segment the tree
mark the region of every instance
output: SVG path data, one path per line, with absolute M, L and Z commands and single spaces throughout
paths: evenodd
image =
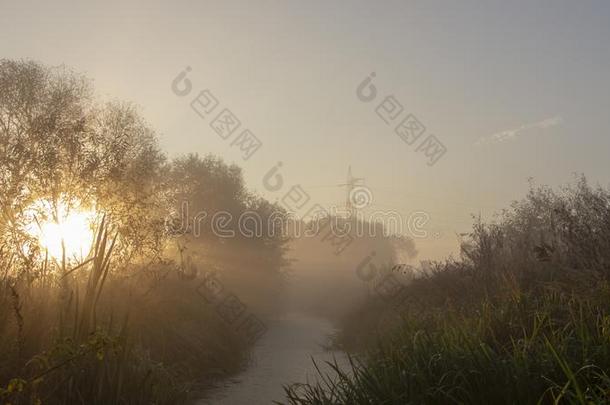
M 158 249 L 163 221 L 163 205 L 161 204 L 165 159 L 157 146 L 154 134 L 131 105 L 116 103 L 99 104 L 95 102 L 90 81 L 64 67 L 48 67 L 32 61 L 0 60 L 0 205 L 2 210 L 0 220 L 0 244 L 14 247 L 23 261 L 37 252 L 33 241 L 25 252 L 22 248 L 28 241 L 28 235 L 23 232 L 24 222 L 30 220 L 26 211 L 38 201 L 46 201 L 51 209 L 36 214 L 57 222 L 61 213 L 86 207 L 108 217 L 119 233 L 123 254 L 130 254 Z
M 249 192 L 245 187 L 241 169 L 234 165 L 228 165 L 218 158 L 209 155 L 202 158 L 196 154 L 190 154 L 174 160 L 169 174 L 174 216 L 176 228 L 184 233 L 177 239 L 179 249 L 189 248 L 197 254 L 205 256 L 206 260 L 217 260 L 225 264 L 236 261 L 247 264 L 248 268 L 258 267 L 268 271 L 277 270 L 284 264 L 283 257 L 287 241 L 286 230 L 280 227 L 287 222 L 285 210 Z M 228 238 L 220 236 L 213 222 L 214 215 L 225 215 L 228 219 L 222 230 L 233 235 Z M 249 220 L 239 221 L 247 216 Z M 234 267 L 244 267 L 238 264 Z

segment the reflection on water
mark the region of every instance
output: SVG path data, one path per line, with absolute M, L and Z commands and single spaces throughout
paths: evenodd
M 253 352 L 253 361 L 249 368 L 235 378 L 214 390 L 204 399 L 199 402 L 200 405 L 214 405 L 218 404 L 245 405 L 271 404 L 275 401 L 282 401 L 285 395 L 281 385 L 296 382 L 305 382 L 314 380 L 318 375 L 312 362 L 312 356 L 320 367 L 324 361 L 332 361 L 334 357 L 339 365 L 347 365 L 347 359 L 342 353 L 326 351 L 322 346 L 327 343 L 329 337 L 334 331 L 330 323 L 322 319 L 309 317 L 304 315 L 290 314 L 279 319 L 266 322 L 269 328 L 267 332 L 258 343 Z

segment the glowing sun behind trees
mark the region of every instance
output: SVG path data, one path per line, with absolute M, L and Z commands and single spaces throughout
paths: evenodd
M 58 261 L 63 261 L 65 251 L 65 261 L 81 261 L 87 257 L 91 250 L 94 238 L 95 226 L 97 216 L 95 212 L 91 210 L 83 209 L 78 201 L 67 205 L 63 200 L 54 205 L 45 200 L 38 200 L 26 212 L 27 221 L 24 230 L 28 235 L 36 240 L 43 252 L 47 252 L 50 257 Z

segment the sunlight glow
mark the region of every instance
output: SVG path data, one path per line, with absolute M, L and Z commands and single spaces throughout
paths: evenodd
M 59 261 L 62 260 L 64 248 L 66 260 L 73 261 L 79 261 L 87 257 L 91 249 L 94 236 L 95 212 L 78 208 L 79 204 L 71 204 L 72 207 L 60 202 L 54 210 L 48 201 L 39 201 L 30 208 L 29 213 L 30 220 L 25 229 L 28 234 L 37 240 L 41 248 L 47 251 L 49 256 Z

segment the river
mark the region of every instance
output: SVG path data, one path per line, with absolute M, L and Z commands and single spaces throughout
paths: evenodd
M 272 404 L 276 401 L 284 401 L 284 395 L 283 384 L 313 381 L 318 377 L 312 361 L 312 356 L 320 366 L 325 361 L 332 361 L 334 357 L 342 368 L 347 366 L 346 356 L 342 353 L 325 349 L 329 336 L 335 332 L 330 322 L 323 319 L 301 314 L 292 313 L 267 322 L 268 331 L 257 343 L 252 352 L 252 361 L 249 367 L 240 374 L 226 382 L 222 385 L 210 391 L 206 398 L 199 401 L 198 405 L 247 405 Z M 327 369 L 325 363 L 323 369 Z

